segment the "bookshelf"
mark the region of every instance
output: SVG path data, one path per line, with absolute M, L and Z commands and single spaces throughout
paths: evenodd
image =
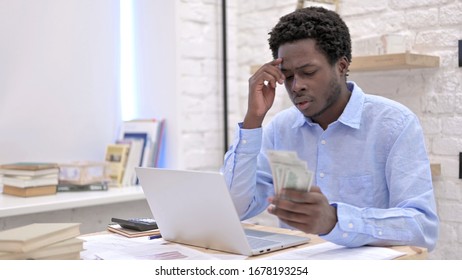
M 32 223 L 43 222 L 52 222 L 73 221 L 82 223 L 81 228 L 82 233 L 88 233 L 106 230 L 107 225 L 110 221 L 112 217 L 152 217 L 152 215 L 141 187 L 137 186 L 129 186 L 131 187 L 110 188 L 106 191 L 70 192 L 60 192 L 55 195 L 31 197 L 25 198 L 6 195 L 0 195 L 0 220 L 3 222 L 0 225 L 0 230 L 3 230 Z
M 145 197 L 141 187 L 133 186 L 131 187 L 111 188 L 107 191 L 72 192 L 64 192 L 49 196 L 30 197 L 26 199 L 19 197 L 4 195 L 0 195 L 0 218 L 31 214 L 35 214 L 52 211 L 59 211 L 67 209 L 83 208 L 87 207 L 126 202 L 137 201 L 145 200 Z

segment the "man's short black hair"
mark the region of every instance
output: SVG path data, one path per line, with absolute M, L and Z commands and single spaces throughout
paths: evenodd
M 346 57 L 351 63 L 351 40 L 348 28 L 345 23 L 336 12 L 320 7 L 307 7 L 295 11 L 282 17 L 270 33 L 269 44 L 274 59 L 278 57 L 278 50 L 281 45 L 294 42 L 298 40 L 307 39 L 315 39 L 318 50 L 325 54 L 331 66 L 338 61 L 341 57 Z

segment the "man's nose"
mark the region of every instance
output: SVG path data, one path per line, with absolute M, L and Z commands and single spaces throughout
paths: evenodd
M 303 86 L 300 80 L 296 77 L 294 77 L 291 85 L 291 91 L 297 93 L 301 91 L 302 89 L 303 91 Z

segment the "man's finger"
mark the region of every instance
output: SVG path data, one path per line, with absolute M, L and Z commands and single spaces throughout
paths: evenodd
M 311 186 L 310 191 L 311 192 L 313 192 L 322 193 L 320 188 L 317 186 Z
M 276 66 L 277 66 L 282 63 L 282 58 L 278 58 L 270 62 L 271 65 Z

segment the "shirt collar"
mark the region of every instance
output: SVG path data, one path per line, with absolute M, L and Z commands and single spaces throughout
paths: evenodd
M 361 88 L 351 81 L 347 82 L 347 87 L 352 93 L 348 102 L 343 112 L 339 118 L 338 121 L 346 125 L 356 129 L 360 129 L 361 116 L 365 97 L 364 93 Z M 292 128 L 300 127 L 306 124 L 310 126 L 318 125 L 311 120 L 311 119 L 306 117 L 299 111 L 294 107 L 291 108 L 299 113 L 298 116 L 294 122 Z
M 361 118 L 363 110 L 362 111 L 365 97 L 364 93 L 360 87 L 353 82 L 347 82 L 348 89 L 352 92 L 349 101 L 346 106 L 343 112 L 339 118 L 338 121 L 346 125 L 356 129 L 360 129 Z

